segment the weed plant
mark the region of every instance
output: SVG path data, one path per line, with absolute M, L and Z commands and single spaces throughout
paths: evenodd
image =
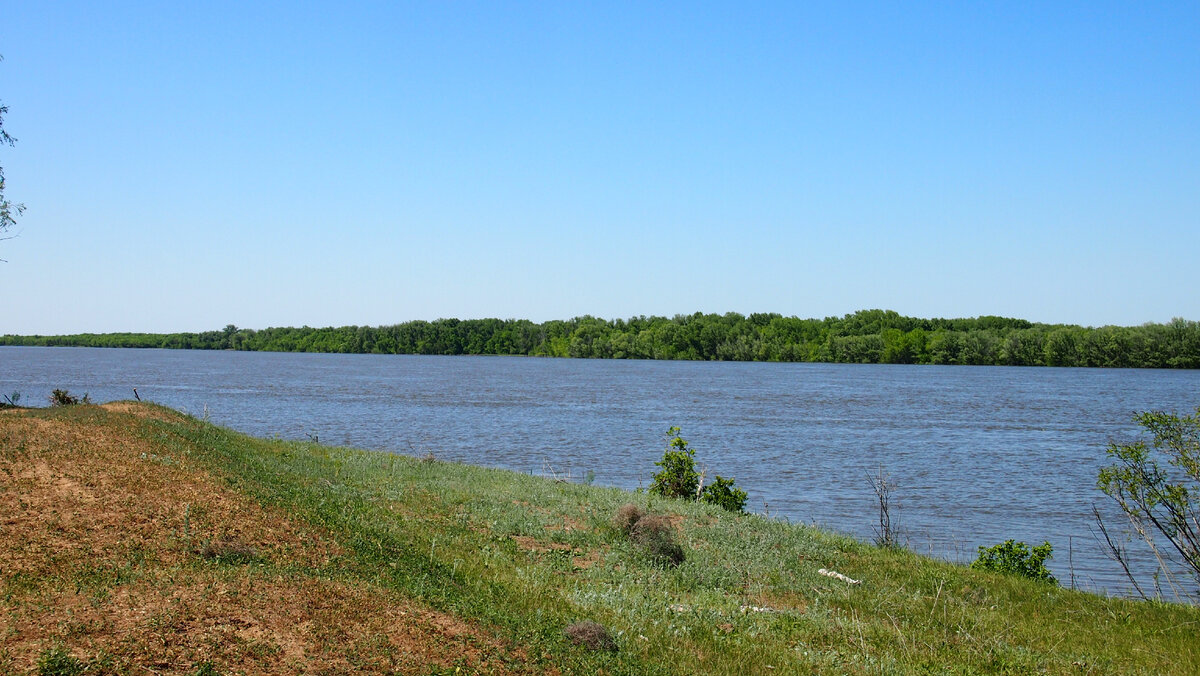
M 671 567 L 680 565 L 686 558 L 682 547 L 676 542 L 675 531 L 670 519 L 664 516 L 654 515 L 644 515 L 635 522 L 630 529 L 629 535 L 631 540 L 640 547 L 647 557 L 655 564 Z
M 75 657 L 61 645 L 55 645 L 43 651 L 38 659 L 36 668 L 38 676 L 78 676 L 85 673 L 88 665 Z
M 632 503 L 626 503 L 620 507 L 614 515 L 611 523 L 618 533 L 625 535 L 629 535 L 636 523 L 645 515 L 645 511 L 637 505 Z

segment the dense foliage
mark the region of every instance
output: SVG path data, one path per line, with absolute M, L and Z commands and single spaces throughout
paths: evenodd
M 69 393 L 69 391 L 61 389 L 54 389 L 49 399 L 52 406 L 68 406 L 91 403 L 90 399 L 86 393 L 80 398 Z
M 493 319 L 417 321 L 377 327 L 239 329 L 231 324 L 221 331 L 163 334 L 116 333 L 55 336 L 2 336 L 0 344 L 402 354 L 478 355 L 518 355 L 587 358 L 993 365 L 1180 368 L 1200 368 L 1200 322 L 1180 319 L 1164 324 L 1149 323 L 1138 327 L 1053 325 L 992 316 L 962 319 L 918 319 L 883 310 L 864 310 L 838 318 L 803 319 L 772 314 L 700 314 L 608 320 L 588 316 L 543 322 Z
M 695 500 L 699 491 L 700 474 L 695 470 L 694 451 L 680 435 L 680 428 L 672 426 L 667 432 L 668 444 L 662 459 L 654 464 L 662 468 L 660 472 L 656 473 L 649 489 L 650 493 L 667 497 Z
M 972 568 L 1022 576 L 1034 580 L 1056 583 L 1055 579 L 1045 565 L 1045 561 L 1052 556 L 1052 546 L 1049 542 L 1030 548 L 1024 543 L 1010 539 L 1002 543 L 989 547 L 980 546 L 978 559 L 971 564 Z
M 718 506 L 729 511 L 738 512 L 744 512 L 748 494 L 736 486 L 734 478 L 725 478 L 717 474 L 713 483 L 704 487 L 700 495 L 701 500 Z

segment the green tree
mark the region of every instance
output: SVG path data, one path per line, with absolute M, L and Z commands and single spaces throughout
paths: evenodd
M 1047 337 L 1044 348 L 1044 363 L 1049 366 L 1069 367 L 1078 365 L 1080 357 L 1077 339 L 1075 330 L 1064 327 L 1053 330 Z
M 955 331 L 940 329 L 933 333 L 928 342 L 928 348 L 930 355 L 930 364 L 960 364 L 960 356 L 963 350 L 963 334 Z
M 1167 365 L 1176 368 L 1200 368 L 1200 322 L 1186 320 L 1182 318 L 1174 318 L 1167 327 L 1169 345 L 1167 349 Z
M 990 330 L 976 330 L 966 334 L 964 344 L 959 363 L 974 365 L 992 365 L 996 363 L 996 356 L 999 340 Z
M 1045 342 L 1045 335 L 1040 329 L 1018 329 L 1010 332 L 1004 340 L 1000 350 L 1001 354 L 999 361 L 1003 364 L 1017 366 L 1038 366 L 1044 364 Z
M 2 165 L 0 165 L 0 233 L 7 231 L 10 227 L 16 224 L 14 214 L 18 216 L 23 213 L 25 208 L 23 204 L 9 202 L 4 192 L 5 186 L 5 179 Z M 14 146 L 17 139 L 11 136 L 3 127 L 3 116 L 9 111 L 6 106 L 0 105 L 0 145 Z M 0 60 L 4 59 L 0 55 Z

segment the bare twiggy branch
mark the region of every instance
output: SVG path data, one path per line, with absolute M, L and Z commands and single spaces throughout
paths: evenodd
M 1098 541 L 1102 539 L 1108 556 L 1119 564 L 1136 591 L 1144 600 L 1148 598 L 1139 585 L 1129 566 L 1125 550 L 1122 546 L 1113 540 L 1109 533 L 1101 515 L 1094 504 L 1092 510 L 1096 525 L 1101 537 L 1097 537 Z M 1093 535 L 1097 534 L 1093 530 Z
M 891 494 L 896 486 L 889 475 L 879 466 L 876 475 L 867 474 L 867 478 L 878 500 L 879 506 L 879 526 L 875 530 L 876 537 L 875 541 L 877 545 L 884 547 L 900 547 L 898 523 L 893 523 L 891 512 Z

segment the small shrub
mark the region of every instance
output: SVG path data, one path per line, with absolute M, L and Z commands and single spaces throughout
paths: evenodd
M 979 556 L 971 565 L 972 569 L 995 571 L 1007 574 L 1014 574 L 1031 579 L 1057 584 L 1056 580 L 1043 563 L 1052 556 L 1052 546 L 1048 541 L 1031 549 L 1023 542 L 1017 542 L 1011 539 L 991 547 L 979 546 Z
M 695 500 L 699 486 L 699 474 L 695 471 L 694 450 L 688 447 L 688 442 L 680 437 L 680 427 L 670 427 L 667 433 L 668 445 L 661 460 L 655 464 L 663 469 L 655 475 L 649 492 L 667 497 Z
M 714 483 L 701 489 L 701 475 L 696 471 L 694 451 L 686 440 L 680 437 L 680 427 L 670 427 L 667 433 L 668 445 L 661 460 L 655 464 L 663 469 L 655 475 L 649 489 L 651 493 L 668 497 L 689 500 L 700 499 L 728 510 L 738 512 L 744 511 L 747 496 L 746 492 L 734 486 L 734 478 L 727 479 L 717 475 Z
M 71 395 L 68 390 L 54 389 L 49 399 L 52 406 L 67 406 L 91 403 L 87 393 L 81 398 Z
M 717 474 L 714 483 L 705 487 L 700 496 L 703 501 L 719 506 L 729 511 L 738 512 L 743 512 L 747 499 L 747 492 L 735 487 L 733 478 L 726 479 Z
M 568 637 L 574 644 L 583 646 L 593 650 L 615 651 L 617 647 L 616 642 L 603 625 L 592 621 L 580 621 L 567 626 L 565 632 Z
M 631 531 L 633 527 L 645 514 L 639 506 L 632 503 L 627 503 L 618 509 L 614 515 L 612 520 L 612 524 L 614 528 L 623 534 L 628 535 Z
M 677 566 L 686 559 L 682 548 L 675 540 L 675 530 L 666 516 L 647 515 L 638 520 L 633 526 L 630 532 L 630 536 L 633 542 L 642 548 L 648 557 L 655 563 L 670 567 Z
M 39 655 L 37 662 L 37 675 L 42 676 L 74 676 L 84 673 L 86 666 L 82 661 L 72 655 L 63 646 L 55 646 L 44 651 Z

